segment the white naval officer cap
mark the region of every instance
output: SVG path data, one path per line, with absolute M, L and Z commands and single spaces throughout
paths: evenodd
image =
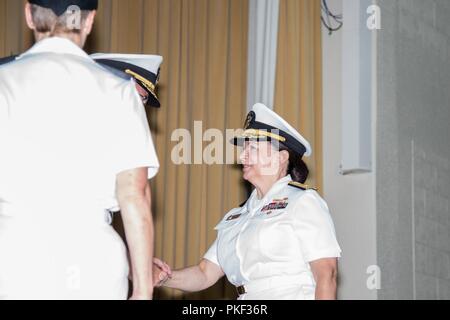
M 309 142 L 295 129 L 285 120 L 262 103 L 256 103 L 248 114 L 244 127 L 244 131 L 242 135 L 236 137 L 231 141 L 236 145 L 242 145 L 244 141 L 253 140 L 276 140 L 301 156 L 309 156 L 313 153 Z
M 156 93 L 156 89 L 159 79 L 160 66 L 163 61 L 163 57 L 158 55 L 132 54 L 104 53 L 97 53 L 90 56 L 98 63 L 105 66 L 119 71 L 134 77 L 138 84 L 149 93 L 149 100 L 147 104 L 154 107 L 160 107 L 160 103 Z

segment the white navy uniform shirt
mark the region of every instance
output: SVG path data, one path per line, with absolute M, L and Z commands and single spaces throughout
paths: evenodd
M 128 292 L 128 262 L 124 243 L 106 220 L 105 209 L 117 208 L 116 189 L 116 177 L 118 173 L 135 168 L 148 167 L 149 179 L 158 172 L 159 165 L 149 128 L 145 111 L 132 79 L 119 78 L 99 65 L 70 40 L 54 37 L 40 41 L 16 60 L 0 67 L 0 299 L 126 299 Z
M 255 189 L 243 207 L 232 209 L 215 228 L 218 232 L 217 238 L 205 255 L 204 258 L 220 266 L 231 283 L 236 286 L 245 285 L 247 292 L 238 299 L 314 299 L 315 289 L 315 283 L 309 263 L 322 258 L 340 257 L 341 250 L 337 242 L 333 223 L 326 204 L 315 190 L 304 190 L 288 185 L 292 181 L 290 174 L 277 182 L 263 198 L 259 200 Z
M 81 49 L 68 39 L 53 37 L 39 42 L 13 62 L 0 67 L 0 147 L 2 154 L 0 161 L 0 202 L 13 203 L 35 203 L 52 194 L 62 201 L 77 199 L 94 203 L 106 209 L 117 207 L 115 192 L 115 174 L 125 170 L 141 167 L 148 167 L 150 179 L 157 173 L 159 165 L 144 109 L 132 79 L 121 79 L 99 65 Z

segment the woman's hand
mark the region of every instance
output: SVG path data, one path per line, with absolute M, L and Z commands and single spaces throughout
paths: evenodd
M 172 271 L 169 265 L 157 258 L 153 258 L 153 285 L 156 287 L 161 287 L 172 275 Z

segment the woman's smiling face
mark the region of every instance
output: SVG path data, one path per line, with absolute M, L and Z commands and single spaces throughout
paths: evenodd
M 267 141 L 246 141 L 244 144 L 244 148 L 240 156 L 243 167 L 243 178 L 251 183 L 256 180 L 264 176 L 276 174 L 278 172 L 279 164 L 277 154 L 278 153 L 274 148 L 271 142 Z

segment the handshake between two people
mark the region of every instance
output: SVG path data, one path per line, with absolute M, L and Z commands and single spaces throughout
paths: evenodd
M 157 258 L 153 258 L 153 283 L 154 287 L 160 287 L 164 285 L 172 276 L 172 271 L 169 265 L 161 260 Z
M 152 278 L 154 287 L 159 287 L 163 286 L 176 289 L 187 292 L 196 292 L 204 290 L 215 284 L 224 274 L 220 266 L 206 259 L 202 259 L 197 265 L 175 270 L 172 270 L 169 265 L 157 258 L 153 258 Z

